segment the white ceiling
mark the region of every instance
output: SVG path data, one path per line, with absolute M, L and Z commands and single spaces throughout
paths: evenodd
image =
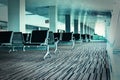
M 44 16 L 48 17 L 46 16 L 48 16 L 48 12 L 49 6 L 56 6 L 58 9 L 58 15 L 62 22 L 63 20 L 64 22 L 64 16 L 65 14 L 69 14 L 73 13 L 73 15 L 80 15 L 78 14 L 82 11 L 87 11 L 93 16 L 95 17 L 92 17 L 87 20 L 90 21 L 92 24 L 91 20 L 92 21 L 94 22 L 96 19 L 96 17 L 95 16 L 100 15 L 106 16 L 110 17 L 109 16 L 107 12 L 111 12 L 112 11 L 114 6 L 117 5 L 119 5 L 120 4 L 120 0 L 25 0 L 26 2 L 26 10 L 32 12 L 34 14 L 38 14 Z M 0 0 L 0 3 L 6 4 L 7 6 L 7 1 L 9 0 Z M 94 12 L 89 12 L 92 11 Z M 14 5 L 14 2 L 13 3 Z
M 67 14 L 71 14 L 75 16 L 75 15 L 79 15 L 80 13 L 84 11 L 87 11 L 90 13 L 86 16 L 90 15 L 90 17 L 87 17 L 87 21 L 89 25 L 90 23 L 90 27 L 93 27 L 94 28 L 95 23 L 97 20 L 97 18 L 101 19 L 101 20 L 106 21 L 110 21 L 110 15 L 107 14 L 110 14 L 108 13 L 112 11 L 114 6 L 117 5 L 119 5 L 120 1 L 120 0 L 26 0 L 26 6 L 27 10 L 28 10 L 36 14 L 36 13 L 40 15 L 47 16 L 48 16 L 48 12 L 49 6 L 56 6 L 58 9 L 58 15 L 59 21 L 63 21 L 64 23 L 65 19 L 65 16 L 63 15 Z M 100 17 L 102 18 L 98 17 L 98 15 L 102 15 L 102 17 Z M 91 11 L 93 11 L 93 12 L 89 12 Z M 108 19 L 107 17 L 108 16 Z
M 70 9 L 78 9 L 76 10 L 85 9 L 100 10 L 100 11 L 103 10 L 101 11 L 112 10 L 113 8 L 113 6 L 120 2 L 119 0 L 26 0 L 26 3 L 27 7 L 34 7 L 49 6 L 54 6 L 55 5 L 59 7 L 59 8 Z
M 59 12 L 62 13 L 66 13 L 65 11 L 71 12 L 72 11 L 79 12 L 81 10 L 87 10 L 102 11 L 111 11 L 113 10 L 113 6 L 118 5 L 119 5 L 120 1 L 120 0 L 25 0 L 26 2 L 26 9 L 32 11 L 36 12 L 35 11 L 36 8 L 41 8 L 38 10 L 42 10 L 41 7 L 43 8 L 44 7 L 53 6 L 57 6 Z M 9 0 L 0 0 L 0 3 L 7 4 L 7 1 Z M 44 15 L 45 9 L 44 12 L 42 11 Z M 14 2 L 13 3 L 14 5 Z
M 101 11 L 107 10 L 111 10 L 113 3 L 114 3 L 113 0 L 109 0 L 109 3 L 108 0 L 69 0 L 63 1 L 65 0 L 59 0 L 58 3 L 59 8 L 60 6 L 64 6 L 64 5 L 69 8 L 69 7 L 75 9 L 81 9 L 79 8 L 90 10 L 103 10 Z M 66 3 L 63 3 L 64 2 Z

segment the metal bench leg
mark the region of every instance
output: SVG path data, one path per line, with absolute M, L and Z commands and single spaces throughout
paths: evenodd
M 73 49 L 75 45 L 75 41 L 73 39 L 72 43 L 72 47 Z
M 56 42 L 55 45 L 55 49 L 54 53 L 56 53 L 58 46 L 58 42 Z
M 47 51 L 44 57 L 44 59 L 48 56 L 50 52 L 49 51 L 49 45 L 45 46 L 47 47 Z
M 12 46 L 12 50 L 13 52 L 16 51 L 18 50 L 15 50 L 15 46 Z
M 23 51 L 25 51 L 25 46 L 23 46 Z

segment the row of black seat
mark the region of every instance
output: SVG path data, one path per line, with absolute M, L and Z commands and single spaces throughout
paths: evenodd
M 72 39 L 72 37 L 75 39 L 76 42 L 77 40 L 82 40 L 84 42 L 84 41 L 89 41 L 93 39 L 93 36 L 89 34 L 79 34 L 79 33 L 75 33 L 73 34 L 74 35 L 68 38 L 68 37 L 66 37 L 67 34 L 69 34 L 69 33 L 66 33 L 64 34 L 64 33 L 55 33 L 53 34 L 55 36 L 55 42 L 56 40 L 61 40 L 64 41 L 64 38 L 67 41 L 67 39 L 68 39 L 68 41 Z M 25 40 L 24 40 L 25 42 L 29 42 L 30 41 L 30 36 L 32 35 L 30 33 L 23 33 L 23 36 Z M 70 36 L 72 33 L 70 33 Z M 63 38 L 62 38 L 62 35 L 63 35 Z M 66 35 L 64 36 L 64 35 Z M 66 38 L 65 37 L 66 37 Z M 57 39 L 56 39 L 57 38 Z M 63 39 L 63 40 L 62 39 Z
M 51 45 L 55 45 L 55 50 L 54 52 L 58 51 L 57 50 L 57 46 L 58 42 L 65 41 L 72 41 L 73 45 L 72 43 L 72 47 L 74 47 L 74 44 L 73 33 L 69 32 L 71 33 L 63 33 L 62 35 L 62 39 L 60 40 L 61 39 L 57 37 L 55 32 L 54 34 L 52 31 L 46 30 L 33 30 L 31 34 L 25 34 L 21 32 L 5 31 L 1 31 L 0 34 L 0 45 L 1 47 L 5 46 L 9 46 L 12 47 L 12 50 L 9 51 L 15 51 L 15 47 L 22 47 L 24 52 L 26 49 L 25 49 L 26 47 L 37 46 L 37 47 L 42 46 L 46 46 L 46 51 L 47 51 L 44 57 L 44 60 L 48 54 L 49 56 L 49 46 Z
M 73 36 L 76 41 L 78 40 L 82 40 L 84 42 L 85 41 L 89 41 L 93 39 L 93 36 L 89 34 L 84 34 L 74 33 Z M 59 38 L 57 39 L 63 40 L 61 38 L 62 34 L 64 36 L 64 33 L 54 33 L 54 36 L 57 37 Z M 64 39 L 66 38 L 62 38 Z
M 93 36 L 89 34 L 81 34 L 81 40 L 84 42 L 88 42 L 86 41 L 90 42 L 91 39 L 92 41 L 93 37 Z
M 53 31 L 45 30 L 33 30 L 32 33 L 24 33 L 20 32 L 6 31 L 0 31 L 0 45 L 1 47 L 6 46 L 12 47 L 13 48 L 9 51 L 15 51 L 15 48 L 18 47 L 22 47 L 23 51 L 27 50 L 26 49 L 26 47 L 30 47 L 33 46 L 37 47 L 42 46 L 46 46 L 46 53 L 44 57 L 44 60 L 48 54 L 49 56 L 50 51 L 49 53 L 49 49 L 50 45 L 55 45 L 55 47 L 54 54 L 57 50 L 58 41 L 59 42 L 72 42 L 72 48 L 73 48 L 75 44 L 75 40 L 80 40 L 80 34 L 73 34 L 72 32 L 56 33 L 51 32 Z M 89 39 L 89 35 L 87 35 L 85 33 L 85 35 L 81 35 L 82 39 L 86 39 L 86 36 L 87 36 L 88 40 Z
M 72 42 L 72 48 L 74 48 L 75 42 L 75 38 L 74 40 L 73 33 L 71 32 L 66 32 L 62 33 L 54 33 L 55 38 L 56 38 L 60 41 L 58 42 Z M 55 40 L 55 41 L 56 41 L 57 40 Z

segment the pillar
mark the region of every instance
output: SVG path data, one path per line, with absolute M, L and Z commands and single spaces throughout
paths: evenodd
M 57 32 L 57 7 L 55 6 L 50 6 L 49 9 L 49 15 L 50 27 L 50 31 Z
M 89 34 L 89 26 L 87 26 L 87 34 Z
M 87 25 L 84 25 L 84 34 L 88 33 L 87 32 Z
M 25 32 L 26 29 L 25 24 L 25 0 L 8 0 L 8 30 L 20 32 Z
M 81 21 L 80 26 L 80 31 L 82 35 L 83 33 L 83 23 Z
M 80 15 L 80 24 L 79 22 L 80 26 L 80 34 L 83 34 L 83 29 L 84 23 L 83 25 L 84 20 L 84 16 L 83 16 L 85 13 L 83 10 Z
M 78 33 L 78 20 L 76 18 L 74 21 L 74 33 Z
M 70 21 L 71 23 L 70 19 L 71 21 L 70 16 L 71 15 L 67 14 L 65 16 L 65 28 L 66 32 L 70 32 L 70 27 L 71 26 L 70 23 L 71 25 Z
M 80 30 L 80 22 L 81 16 L 81 12 L 79 12 L 78 17 L 78 33 L 80 34 L 81 33 Z
M 87 33 L 86 32 L 86 25 L 87 21 L 86 23 L 87 19 L 86 21 L 87 17 L 87 10 L 84 15 L 83 26 L 84 24 L 83 29 L 83 34 Z

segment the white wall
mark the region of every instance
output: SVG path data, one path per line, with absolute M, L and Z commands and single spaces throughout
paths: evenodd
M 48 18 L 42 16 L 36 15 L 26 15 L 26 24 L 31 25 L 44 27 L 48 27 L 49 29 L 49 23 L 45 23 L 45 20 L 48 20 Z
M 110 62 L 112 67 L 111 78 L 113 80 L 119 80 L 120 78 L 120 68 L 119 70 L 120 66 L 120 62 L 119 64 L 120 60 L 120 56 L 119 58 L 120 52 L 120 6 L 116 6 L 118 5 L 114 6 L 113 13 L 112 11 L 112 16 L 110 26 L 110 27 L 106 29 L 108 29 L 108 33 L 107 37 L 108 35 L 107 40 L 108 38 L 107 48 L 108 54 L 110 58 Z
M 119 37 L 120 33 L 120 8 L 117 7 L 119 6 L 115 6 L 113 12 L 112 11 L 112 16 L 110 25 L 108 35 L 108 41 L 111 46 L 113 49 L 114 50 L 120 50 L 120 35 Z
M 57 22 L 57 29 L 64 30 L 65 30 L 65 23 L 59 22 Z

